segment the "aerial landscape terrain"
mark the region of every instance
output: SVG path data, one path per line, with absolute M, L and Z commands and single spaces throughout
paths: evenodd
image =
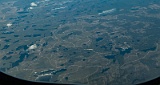
M 92 85 L 132 85 L 144 82 L 160 76 L 160 6 L 160 0 L 1 0 L 0 3 L 0 70 L 15 77 L 27 80 L 34 81 L 65 83 L 72 83 Z

